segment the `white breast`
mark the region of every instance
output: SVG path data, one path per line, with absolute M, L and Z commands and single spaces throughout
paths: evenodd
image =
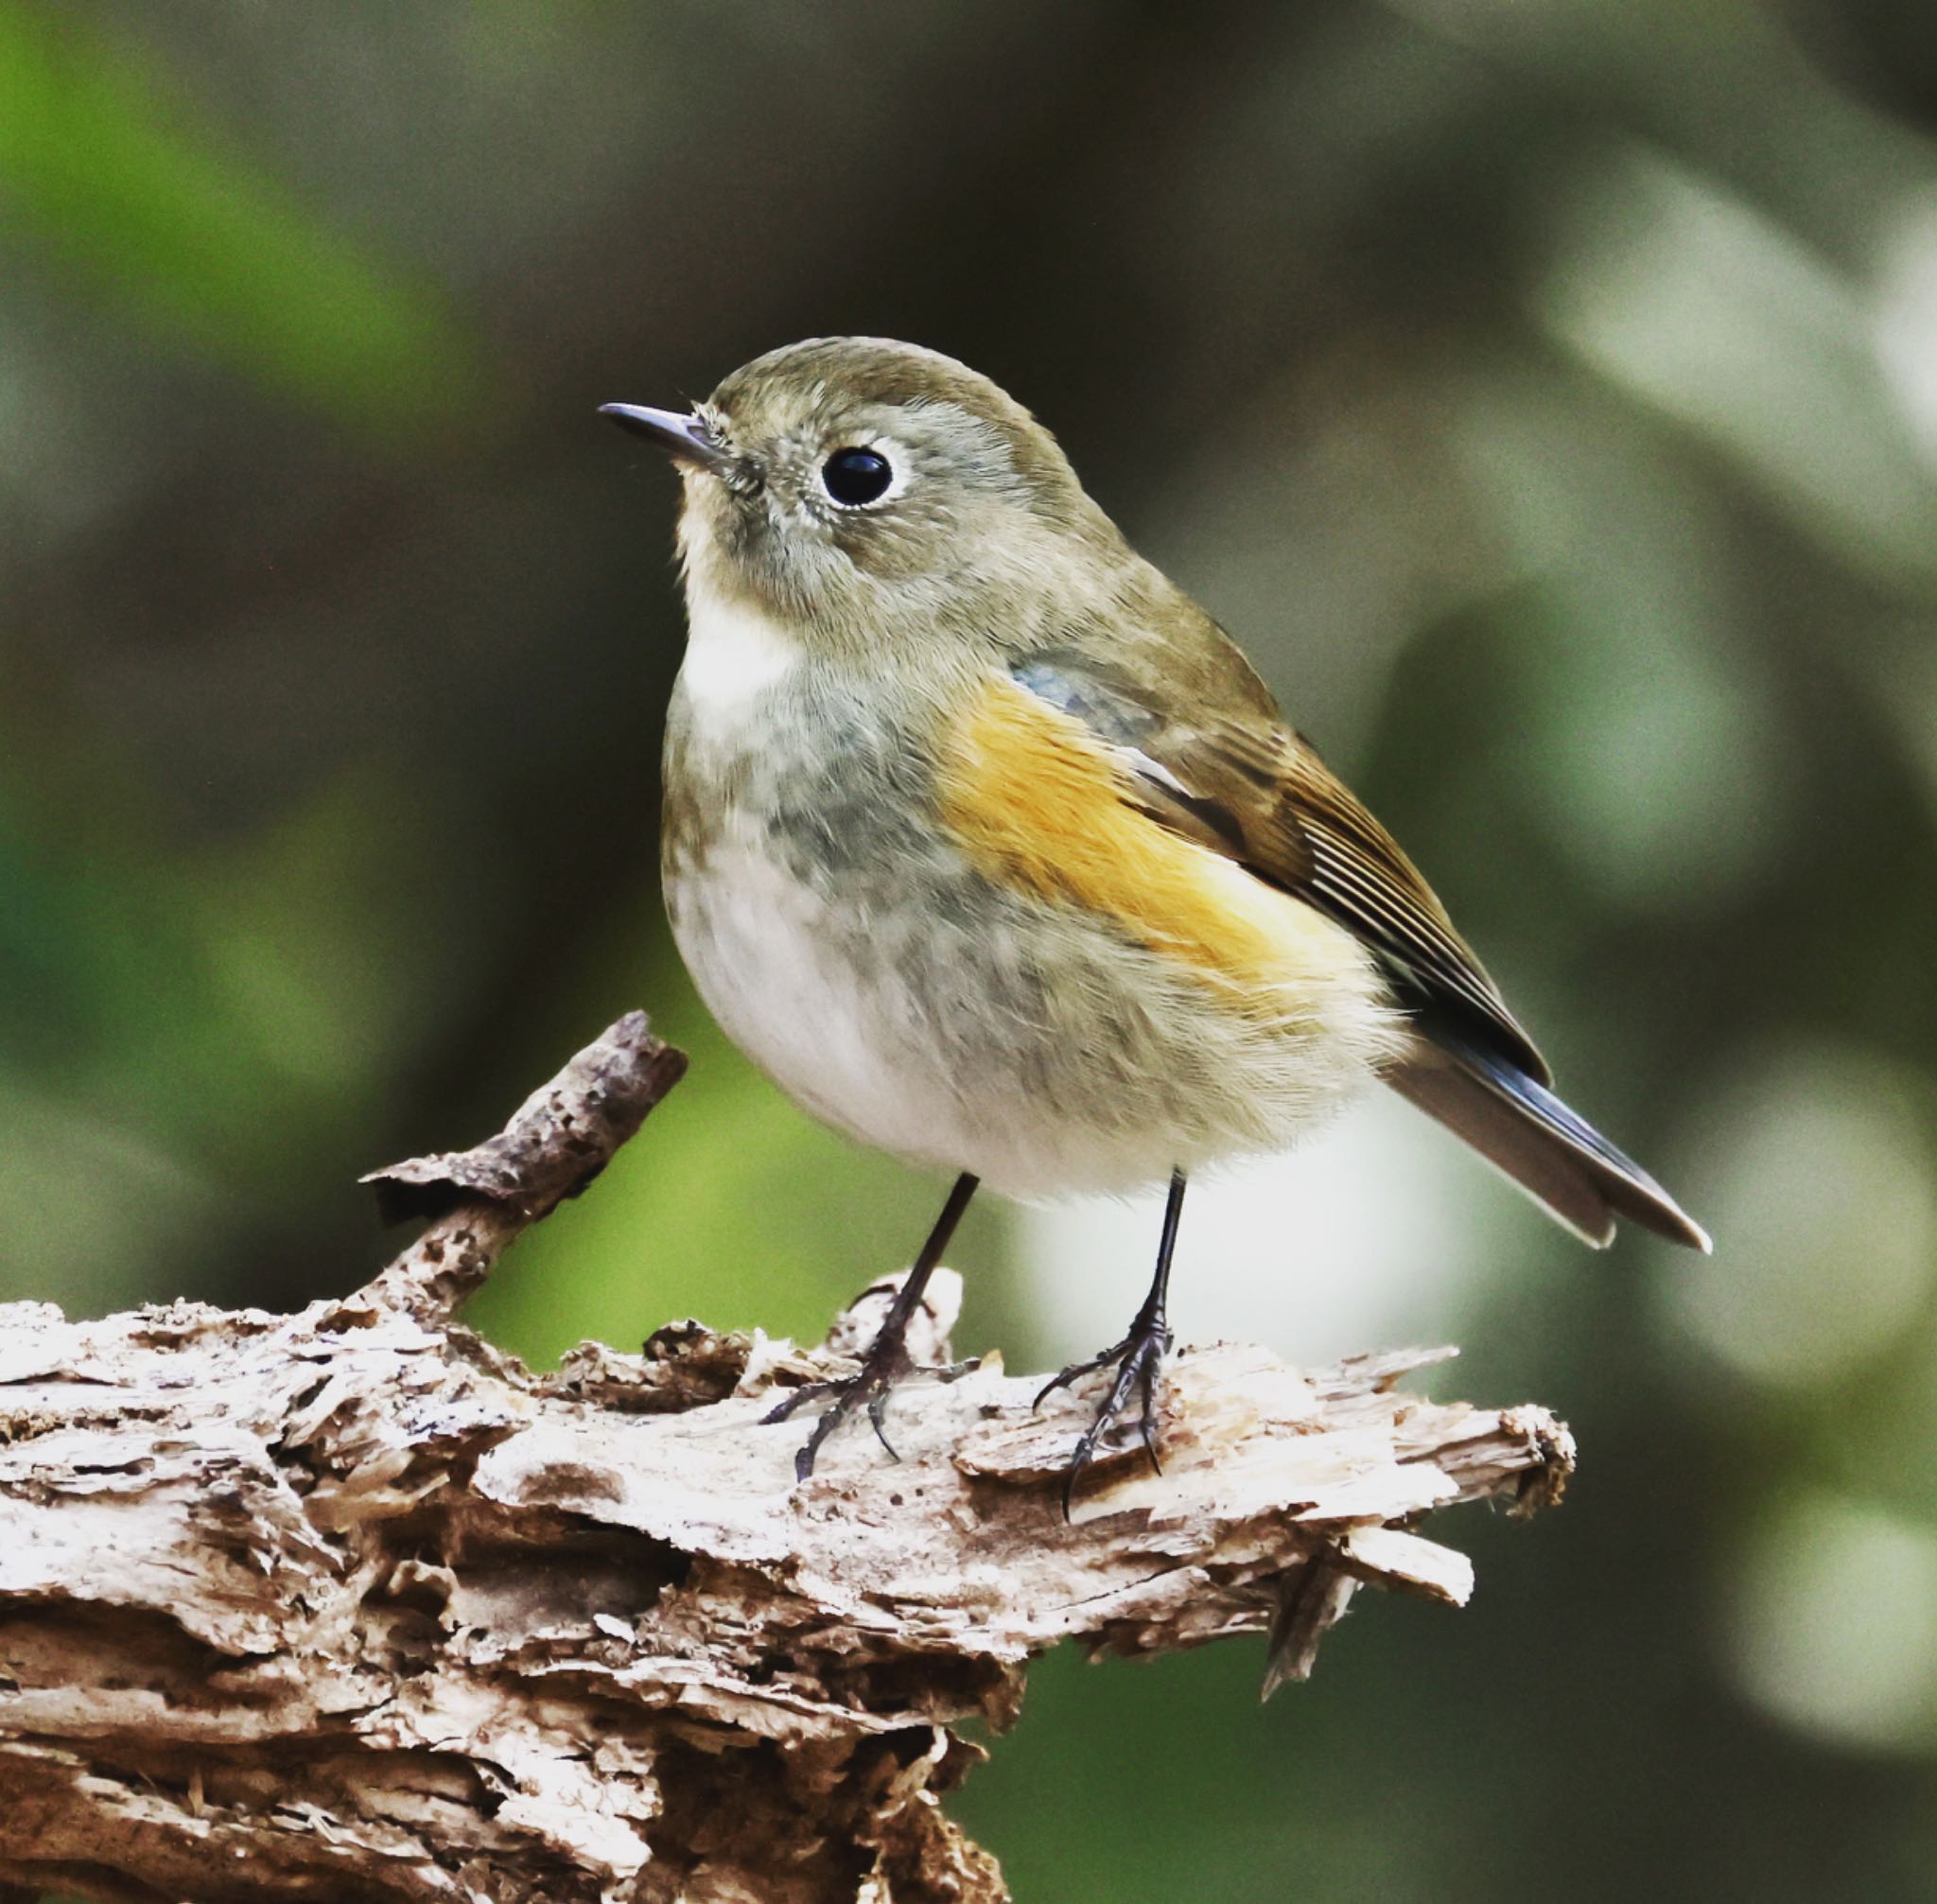
M 748 727 L 758 717 L 762 698 L 789 676 L 801 661 L 802 646 L 790 631 L 756 607 L 710 590 L 695 588 L 689 592 L 688 646 L 677 684 L 689 709 L 691 734 L 704 745 L 730 745 L 748 738 Z
M 669 876 L 669 892 L 675 939 L 700 993 L 723 1029 L 787 1092 L 822 1118 L 880 1147 L 960 1169 L 964 1144 L 951 1099 L 940 1083 L 938 1067 L 894 1044 L 891 1028 L 916 1016 L 889 980 L 860 974 L 842 952 L 847 935 L 829 930 L 825 902 L 738 829 L 729 827 L 709 847 L 703 864 Z

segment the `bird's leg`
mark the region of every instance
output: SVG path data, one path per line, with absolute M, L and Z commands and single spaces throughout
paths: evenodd
M 1179 1168 L 1171 1175 L 1156 1267 L 1150 1289 L 1123 1339 L 1094 1357 L 1064 1369 L 1037 1394 L 1038 1406 L 1051 1392 L 1098 1370 L 1114 1366 L 1117 1375 L 1088 1429 L 1078 1441 L 1064 1479 L 1062 1497 L 1064 1518 L 1069 1520 L 1074 1486 L 1134 1388 L 1140 1391 L 1140 1435 L 1154 1470 L 1162 1473 L 1155 1438 L 1155 1382 L 1161 1361 L 1173 1343 L 1166 1314 L 1167 1288 L 1186 1183 L 1185 1173 Z
M 859 1407 L 865 1406 L 871 1425 L 890 1456 L 899 1459 L 883 1432 L 886 1404 L 893 1386 L 915 1371 L 906 1345 L 906 1332 L 930 1280 L 980 1181 L 966 1172 L 957 1179 L 939 1215 L 855 1375 L 844 1379 L 802 1386 L 762 1417 L 762 1424 L 785 1420 L 803 1407 L 826 1401 L 828 1405 L 795 1459 L 796 1477 L 803 1482 L 811 1475 L 819 1449 L 831 1433 Z

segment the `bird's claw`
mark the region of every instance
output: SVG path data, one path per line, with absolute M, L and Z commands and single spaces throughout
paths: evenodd
M 974 1359 L 933 1369 L 916 1367 L 900 1342 L 876 1341 L 853 1376 L 805 1385 L 790 1393 L 759 1419 L 762 1425 L 785 1421 L 805 1407 L 827 1403 L 809 1437 L 794 1458 L 796 1480 L 804 1482 L 811 1476 L 820 1448 L 829 1436 L 859 1409 L 864 1409 L 877 1438 L 891 1459 L 899 1462 L 901 1459 L 885 1433 L 886 1411 L 894 1389 L 904 1381 L 919 1375 L 948 1383 L 958 1380 L 980 1366 Z
M 1038 1407 L 1051 1393 L 1102 1369 L 1115 1367 L 1115 1376 L 1090 1426 L 1078 1440 L 1061 1487 L 1063 1518 L 1070 1521 L 1076 1483 L 1135 1389 L 1140 1392 L 1138 1433 L 1156 1473 L 1162 1473 L 1155 1434 L 1156 1412 L 1155 1383 L 1163 1358 L 1172 1346 L 1172 1337 L 1161 1308 L 1141 1311 L 1124 1339 L 1095 1356 L 1063 1370 L 1038 1391 L 1034 1405 Z

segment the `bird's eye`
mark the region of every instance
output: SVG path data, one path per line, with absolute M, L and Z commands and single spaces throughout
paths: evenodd
M 861 507 L 881 499 L 893 481 L 893 471 L 886 458 L 874 449 L 852 446 L 834 450 L 823 463 L 821 474 L 826 490 L 835 502 L 847 507 Z

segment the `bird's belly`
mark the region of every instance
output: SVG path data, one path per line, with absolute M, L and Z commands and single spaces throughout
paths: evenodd
M 726 828 L 699 859 L 667 869 L 667 895 L 676 940 L 701 994 L 725 1032 L 806 1109 L 867 1143 L 944 1169 L 972 1172 L 999 1191 L 1024 1197 L 1130 1187 L 1229 1156 L 1283 1147 L 1363 1083 L 1385 1054 L 1388 1024 L 1376 1002 L 1356 990 L 1312 1000 L 1303 1017 L 1262 1022 L 1169 960 L 1094 921 L 992 892 L 971 874 L 829 899 L 754 832 Z
M 960 1170 L 963 1137 L 951 1094 L 933 1064 L 911 1063 L 904 1028 L 920 1015 L 897 974 L 868 969 L 851 953 L 849 920 L 759 844 L 720 840 L 708 849 L 702 864 L 666 873 L 666 894 L 675 940 L 703 1000 L 726 1034 L 796 1101 L 824 1120 L 876 1146 Z

